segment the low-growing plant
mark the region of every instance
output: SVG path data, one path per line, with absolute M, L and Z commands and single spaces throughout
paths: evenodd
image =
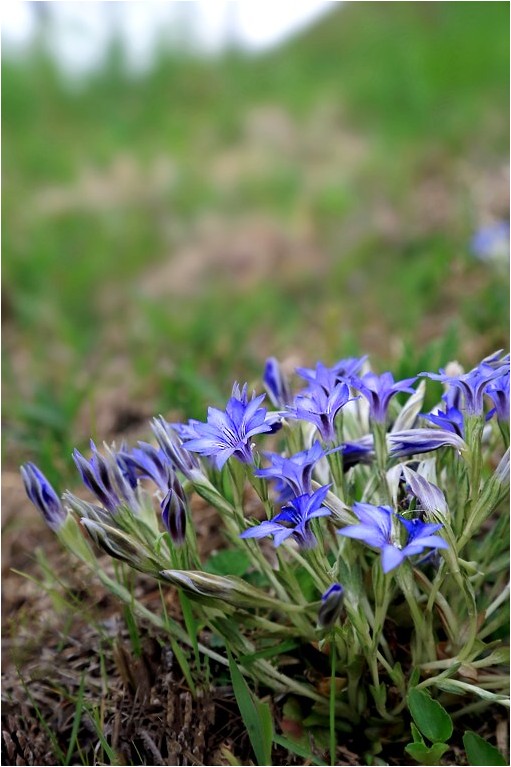
M 335 765 L 338 741 L 356 737 L 366 763 L 382 763 L 389 746 L 423 764 L 436 764 L 449 749 L 448 743 L 462 718 L 496 704 L 509 706 L 506 640 L 508 619 L 508 516 L 503 506 L 509 490 L 509 357 L 497 352 L 466 373 L 454 362 L 438 373 L 425 372 L 397 382 L 389 371 L 379 375 L 370 370 L 366 358 L 345 358 L 331 367 L 299 368 L 296 372 L 306 385 L 295 395 L 277 360 L 269 359 L 263 381 L 273 409 L 264 408 L 264 398 L 235 383 L 225 410 L 209 407 L 206 422 L 193 419 L 185 424 L 169 424 L 160 415 L 152 424 L 156 444 L 92 447 L 91 458 L 75 450 L 74 461 L 93 502 L 66 491 L 61 499 L 34 463 L 21 467 L 27 493 L 62 543 L 130 608 L 131 623 L 141 616 L 168 638 L 193 693 L 204 658 L 225 666 L 258 763 L 270 763 L 273 742 L 320 765 L 327 752 Z M 136 599 L 127 581 L 105 572 L 97 558 L 98 550 L 147 575 L 179 592 L 184 624 L 167 615 L 152 612 Z M 195 493 L 216 508 L 226 547 L 202 562 L 190 501 Z M 462 737 L 470 763 L 504 757 L 476 733 L 469 731 Z M 422 413 L 427 378 L 444 384 L 442 402 L 429 413 Z M 271 701 L 256 695 L 285 695 L 279 732 Z

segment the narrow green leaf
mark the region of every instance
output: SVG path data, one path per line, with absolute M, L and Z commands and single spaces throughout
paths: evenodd
M 466 731 L 463 737 L 463 742 L 466 752 L 469 764 L 475 767 L 479 765 L 489 766 L 492 765 L 508 765 L 507 761 L 498 749 L 489 743 L 473 731 Z
M 270 658 L 290 651 L 301 645 L 298 640 L 290 639 L 282 642 L 277 645 L 260 650 L 249 655 L 243 655 L 239 657 L 239 661 L 244 667 L 249 667 L 251 663 L 257 660 Z
M 327 763 L 318 758 L 311 755 L 310 749 L 303 746 L 296 742 L 279 735 L 274 735 L 273 739 L 276 744 L 286 749 L 292 753 L 294 753 L 312 763 L 321 767 L 326 767 Z
M 430 765 L 434 767 L 438 765 L 442 756 L 450 747 L 444 743 L 435 743 L 430 747 L 425 746 L 423 743 L 415 743 L 417 742 L 406 745 L 405 750 L 414 760 L 423 765 Z
M 453 729 L 452 721 L 449 715 L 439 702 L 431 698 L 428 693 L 421 689 L 413 688 L 408 692 L 408 704 L 410 712 L 417 726 L 423 734 L 431 741 L 446 741 L 451 737 Z
M 273 738 L 273 726 L 268 704 L 264 704 L 259 701 L 255 701 L 249 688 L 230 652 L 227 650 L 233 688 L 239 710 L 247 730 L 257 761 L 258 765 L 271 765 L 271 750 Z
M 81 716 L 84 700 L 84 696 L 85 676 L 82 672 L 79 689 L 76 701 L 76 707 L 75 712 L 69 744 L 64 764 L 69 765 L 72 757 L 77 739 L 78 731 L 81 720 Z

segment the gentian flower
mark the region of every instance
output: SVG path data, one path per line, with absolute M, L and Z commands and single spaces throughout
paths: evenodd
M 475 368 L 467 373 L 457 376 L 449 376 L 442 368 L 438 374 L 426 372 L 421 373 L 418 375 L 428 377 L 433 380 L 437 380 L 449 385 L 458 389 L 463 393 L 464 401 L 464 409 L 467 415 L 482 415 L 483 411 L 483 396 L 490 382 L 504 374 L 509 367 L 509 363 L 498 364 L 496 367 L 484 361 Z
M 387 506 L 375 506 L 370 504 L 354 502 L 353 509 L 361 524 L 346 527 L 338 531 L 339 535 L 360 540 L 381 551 L 383 572 L 387 573 L 402 564 L 406 557 L 421 553 L 426 548 L 448 548 L 448 544 L 440 537 L 433 534 L 442 528 L 442 524 L 428 524 L 417 519 L 413 520 L 407 520 Z M 406 540 L 405 545 L 401 546 L 400 542 L 402 527 L 406 533 Z
M 288 406 L 289 417 L 308 421 L 313 423 L 317 428 L 324 442 L 333 442 L 336 438 L 334 423 L 336 416 L 342 408 L 349 400 L 349 387 L 343 383 L 338 383 L 328 395 L 320 385 L 316 387 L 309 393 L 295 396 L 294 406 Z
M 375 421 L 379 423 L 385 422 L 390 401 L 397 393 L 402 392 L 414 393 L 414 389 L 410 387 L 417 377 L 408 378 L 396 382 L 390 372 L 386 372 L 381 375 L 378 375 L 372 372 L 368 372 L 361 378 L 356 378 L 352 381 L 352 385 L 367 399 L 370 409 L 370 417 Z
M 387 439 L 390 446 L 390 455 L 393 457 L 405 457 L 421 453 L 431 452 L 445 446 L 453 447 L 459 451 L 465 450 L 467 446 L 463 439 L 453 431 L 438 429 L 425 429 L 417 428 L 388 434 Z
M 329 516 L 332 512 L 322 504 L 330 488 L 330 484 L 318 489 L 313 494 L 305 493 L 293 499 L 271 520 L 265 521 L 254 527 L 249 528 L 240 534 L 240 538 L 260 538 L 270 535 L 274 535 L 274 545 L 278 546 L 288 538 L 293 537 L 302 548 L 310 548 L 316 545 L 317 540 L 310 529 L 310 521 L 317 517 Z
M 264 385 L 270 400 L 275 407 L 282 408 L 291 403 L 292 397 L 288 379 L 284 374 L 280 365 L 276 358 L 272 357 L 267 359 L 265 366 L 263 377 Z
M 254 474 L 258 477 L 273 479 L 280 479 L 291 489 L 296 496 L 312 492 L 311 483 L 312 472 L 315 464 L 326 454 L 320 443 L 316 441 L 309 450 L 303 451 L 286 458 L 274 453 L 263 453 L 272 462 L 270 467 L 255 470 Z
M 472 238 L 470 242 L 470 249 L 475 256 L 483 262 L 504 260 L 509 258 L 509 248 L 510 226 L 508 221 L 500 220 L 479 229 Z
M 331 367 L 326 367 L 323 363 L 318 362 L 315 368 L 297 368 L 296 373 L 311 384 L 308 390 L 313 390 L 315 385 L 321 386 L 327 394 L 330 394 L 337 384 L 341 382 L 350 383 L 352 378 L 358 373 L 367 358 L 367 355 L 360 358 L 348 358 L 340 360 Z
M 169 533 L 172 540 L 175 545 L 179 546 L 184 543 L 186 534 L 186 522 L 187 502 L 186 495 L 182 486 L 176 476 L 173 481 L 160 505 L 162 510 L 162 522 Z
M 457 407 L 446 407 L 446 411 L 439 410 L 435 413 L 421 414 L 424 419 L 427 420 L 445 430 L 453 432 L 463 438 L 464 436 L 464 423 L 463 414 Z
M 510 413 L 510 372 L 508 371 L 497 378 L 493 380 L 486 390 L 487 396 L 491 398 L 495 406 L 491 413 L 495 412 L 499 421 L 509 421 Z
M 188 479 L 192 480 L 201 473 L 199 463 L 195 455 L 191 453 L 183 446 L 182 437 L 178 436 L 179 427 L 183 427 L 187 432 L 187 438 L 192 439 L 194 435 L 193 427 L 187 427 L 186 425 L 178 424 L 171 425 L 166 422 L 164 418 L 161 416 L 152 420 L 152 429 L 155 436 L 161 449 L 171 464 L 173 468 L 179 471 Z M 198 420 L 191 423 L 200 423 Z
M 344 599 L 344 590 L 340 584 L 334 583 L 329 588 L 321 597 L 322 602 L 318 614 L 318 629 L 325 630 L 332 628 L 341 613 Z
M 208 409 L 207 423 L 199 422 L 190 422 L 190 431 L 192 438 L 184 442 L 184 446 L 187 450 L 211 457 L 215 461 L 217 468 L 221 469 L 227 460 L 232 456 L 244 463 L 251 463 L 253 459 L 250 439 L 257 434 L 272 431 L 272 423 L 268 422 L 266 409 L 259 407 L 266 395 L 254 396 L 250 402 L 246 394 L 247 384 L 241 392 L 237 383 L 235 384 L 230 398 L 224 411 L 212 407 Z
M 146 478 L 151 480 L 156 484 L 158 488 L 166 492 L 172 477 L 172 469 L 167 460 L 163 451 L 143 441 L 138 441 L 138 448 L 134 448 L 129 451 L 122 451 L 116 456 L 119 464 L 119 460 L 134 471 L 136 477 Z
M 48 526 L 56 533 L 66 519 L 66 512 L 59 497 L 50 483 L 44 475 L 35 464 L 29 462 L 20 467 L 21 473 L 26 492 L 30 500 L 41 513 Z
M 84 483 L 89 490 L 94 493 L 107 510 L 113 512 L 124 503 L 133 508 L 138 508 L 138 501 L 127 472 L 122 470 L 115 459 L 115 455 L 111 454 L 111 460 L 109 461 L 99 453 L 93 441 L 91 441 L 92 456 L 88 461 L 76 448 L 73 452 L 73 459 Z
M 357 441 L 343 443 L 341 446 L 343 461 L 343 470 L 346 471 L 350 468 L 362 462 L 368 463 L 373 459 L 375 454 L 374 449 L 374 442 L 373 435 L 369 434 L 362 437 Z

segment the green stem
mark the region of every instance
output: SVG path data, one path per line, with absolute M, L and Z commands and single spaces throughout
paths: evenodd
M 330 697 L 329 702 L 329 716 L 330 738 L 330 762 L 333 767 L 336 763 L 336 748 L 335 713 L 336 683 L 336 648 L 334 636 L 334 632 L 332 632 L 330 645 L 331 663 Z
M 372 428 L 377 467 L 380 485 L 380 490 L 383 503 L 391 505 L 392 501 L 386 473 L 388 454 L 387 435 L 386 424 L 375 421 L 372 421 Z

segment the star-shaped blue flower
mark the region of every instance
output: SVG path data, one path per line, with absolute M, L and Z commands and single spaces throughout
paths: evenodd
M 467 373 L 457 376 L 448 375 L 442 368 L 438 374 L 426 372 L 418 374 L 438 381 L 460 390 L 463 395 L 465 412 L 469 415 L 483 415 L 484 401 L 483 396 L 491 382 L 509 372 L 509 362 L 507 357 L 501 360 L 494 355 L 485 359 L 476 367 Z
M 232 455 L 244 463 L 251 463 L 253 459 L 251 440 L 255 435 L 272 431 L 273 422 L 268 416 L 266 409 L 260 406 L 266 395 L 254 396 L 250 402 L 247 396 L 247 385 L 240 391 L 239 386 L 235 383 L 232 395 L 227 404 L 225 411 L 212 407 L 208 408 L 207 422 L 191 421 L 188 425 L 186 433 L 180 435 L 185 439 L 184 446 L 187 450 L 201 454 L 212 458 L 219 470 Z
M 360 378 L 353 379 L 352 384 L 367 399 L 370 409 L 370 416 L 375 422 L 384 423 L 386 419 L 390 401 L 394 396 L 400 392 L 414 393 L 414 389 L 410 385 L 415 382 L 416 377 L 409 378 L 398 381 L 394 380 L 392 373 L 388 372 L 378 375 L 373 372 L 369 372 Z
M 334 442 L 336 438 L 334 423 L 338 413 L 350 399 L 349 394 L 349 387 L 343 383 L 338 383 L 328 395 L 322 386 L 315 386 L 313 390 L 306 394 L 300 394 L 295 397 L 294 406 L 288 406 L 289 417 L 312 422 L 317 428 L 324 442 Z
M 258 477 L 281 480 L 292 490 L 295 496 L 312 492 L 311 482 L 312 472 L 316 463 L 326 454 L 320 443 L 316 441 L 309 450 L 303 451 L 286 458 L 274 453 L 265 453 L 265 456 L 270 460 L 271 464 L 268 468 L 258 469 L 253 473 Z
M 375 506 L 370 504 L 354 502 L 352 509 L 362 524 L 344 527 L 338 534 L 363 541 L 368 545 L 381 550 L 383 572 L 387 573 L 399 566 L 408 557 L 422 552 L 425 548 L 444 549 L 449 547 L 444 539 L 433 534 L 441 529 L 442 525 L 425 523 L 417 519 L 407 520 L 387 506 Z M 406 534 L 405 546 L 402 546 L 400 541 L 403 528 Z
M 341 359 L 331 367 L 326 367 L 323 363 L 318 362 L 315 368 L 297 368 L 296 373 L 309 382 L 309 391 L 312 391 L 316 385 L 321 386 L 329 395 L 339 382 L 350 383 L 351 379 L 358 373 L 367 358 L 367 355 L 360 358 L 351 358 Z
M 258 538 L 273 535 L 276 547 L 292 536 L 302 548 L 312 548 L 318 541 L 310 529 L 310 521 L 315 518 L 329 516 L 332 512 L 322 504 L 330 488 L 330 484 L 320 488 L 311 494 L 303 494 L 293 499 L 271 520 L 265 521 L 254 527 L 249 528 L 240 534 L 240 538 Z

